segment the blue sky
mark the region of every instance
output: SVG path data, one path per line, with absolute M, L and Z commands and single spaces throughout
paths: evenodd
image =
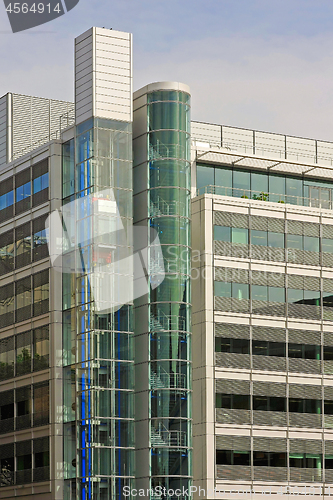
M 200 0 L 80 0 L 79 4 L 65 16 L 35 29 L 12 35 L 4 7 L 0 5 L 0 96 L 9 91 L 68 100 L 73 100 L 73 38 L 93 25 L 133 32 L 134 40 L 134 84 L 135 90 L 152 81 L 167 80 L 179 80 L 190 85 L 192 92 L 192 119 L 333 141 L 333 0 Z

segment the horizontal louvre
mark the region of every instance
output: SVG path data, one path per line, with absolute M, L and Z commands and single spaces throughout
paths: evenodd
M 322 426 L 322 416 L 321 414 L 315 415 L 317 414 L 296 413 L 290 412 L 289 415 L 289 426 L 293 427 L 310 428 L 321 428 Z
M 0 393 L 0 406 L 3 406 L 8 405 L 14 403 L 14 388 L 13 390 L 9 390 L 1 392 Z
M 231 227 L 240 228 L 248 228 L 249 226 L 249 219 L 248 215 L 243 214 L 239 214 L 231 213 Z
M 34 453 L 44 452 L 49 451 L 49 437 L 41 437 L 43 438 L 34 439 L 33 444 L 33 449 Z
M 10 444 L 1 445 L 0 448 L 0 460 L 14 457 L 14 443 L 8 443 Z
M 250 369 L 251 365 L 250 356 L 249 354 L 224 353 L 215 353 L 215 362 L 216 366 L 230 368 L 245 368 Z
M 289 387 L 289 396 L 290 398 L 313 399 L 321 399 L 322 389 L 320 385 L 318 386 L 312 385 L 290 384 Z
M 251 438 L 249 437 L 238 436 L 226 435 L 216 435 L 216 449 L 223 450 L 247 451 L 251 451 Z
M 282 328 L 274 328 L 254 326 L 252 328 L 252 335 L 253 339 L 258 340 L 263 340 L 281 342 L 285 342 L 286 338 L 286 330 Z
M 288 313 L 289 317 L 298 318 L 311 319 L 319 321 L 321 318 L 321 308 L 318 306 L 311 305 L 305 304 L 296 304 L 290 303 L 292 304 L 288 304 Z
M 321 373 L 321 361 L 319 360 L 297 359 L 289 358 L 288 364 L 288 368 L 290 372 L 301 373 Z
M 228 338 L 232 338 L 249 339 L 250 337 L 250 327 L 246 325 L 223 324 L 219 323 L 215 323 L 215 336 Z
M 325 440 L 327 441 L 324 441 L 325 453 L 326 454 L 333 455 L 333 441 L 329 440 Z
M 286 452 L 287 450 L 287 440 L 285 439 L 274 438 L 258 437 L 254 437 L 253 440 L 253 451 L 274 452 Z
M 328 386 L 324 387 L 324 399 L 327 400 L 333 400 L 333 386 Z
M 332 293 L 333 295 L 333 280 L 331 279 L 329 279 L 323 278 L 322 283 L 323 287 L 323 291 L 325 292 Z
M 324 472 L 320 469 L 303 469 L 291 467 L 289 470 L 290 472 L 290 481 L 293 482 L 301 483 L 310 482 L 321 482 L 322 480 L 322 472 Z
M 215 211 L 214 214 L 214 224 L 217 225 L 231 227 L 231 214 L 227 212 Z
M 21 387 L 16 389 L 16 402 L 19 402 L 29 400 L 31 399 L 31 387 L 30 385 L 28 386 Z
M 283 482 L 287 481 L 288 475 L 288 469 L 283 467 L 264 467 L 256 466 L 253 468 L 254 472 L 254 481 L 264 481 L 279 482 L 283 481 Z
M 251 410 L 241 410 L 231 409 L 217 408 L 216 411 L 216 422 L 222 424 L 231 424 L 236 425 L 251 424 Z
M 287 233 L 290 234 L 299 235 L 303 235 L 303 222 L 299 221 L 287 220 Z
M 307 344 L 320 345 L 321 343 L 321 332 L 302 330 L 288 329 L 288 339 L 290 343 L 303 344 Z
M 251 466 L 243 466 L 217 465 L 216 469 L 216 473 L 217 479 L 239 481 L 239 480 L 244 481 L 244 480 L 249 481 L 251 480 Z
M 286 370 L 286 360 L 287 359 L 274 356 L 270 356 L 254 355 L 252 356 L 253 364 L 253 369 L 262 370 L 280 371 L 285 372 Z
M 218 393 L 231 394 L 235 394 L 246 395 L 250 393 L 250 381 L 237 380 L 229 379 L 216 379 L 215 384 L 217 394 Z
M 256 230 L 268 231 L 268 224 L 269 218 L 265 217 L 251 216 L 251 229 Z
M 260 245 L 255 245 L 251 244 L 251 258 L 255 260 L 261 260 L 273 262 L 285 262 L 285 250 L 282 248 L 265 247 Z
M 250 301 L 245 299 L 241 300 L 231 298 L 219 297 L 215 297 L 215 309 L 218 310 L 223 311 L 227 311 L 239 313 L 243 312 L 244 313 L 249 313 L 250 309 Z
M 322 225 L 322 236 L 325 238 L 333 238 L 333 225 Z
M 254 381 L 253 384 L 253 394 L 256 395 L 270 396 L 279 397 L 285 397 L 286 395 L 286 385 L 284 384 L 273 383 L 261 382 Z
M 215 255 L 220 255 L 232 257 L 243 258 L 249 258 L 249 245 L 245 244 L 241 244 L 219 241 L 214 241 L 214 251 Z
M 322 253 L 322 265 L 325 267 L 333 267 L 333 253 L 323 252 Z
M 253 413 L 253 424 L 256 425 L 274 426 L 281 427 L 287 427 L 287 414 L 284 412 L 266 411 L 254 410 Z
M 304 279 L 304 289 L 307 290 L 316 291 L 320 290 L 320 278 L 315 277 L 305 276 Z
M 324 332 L 323 337 L 324 335 L 323 343 L 324 341 L 324 345 L 331 346 L 333 346 L 333 332 Z
M 285 231 L 285 223 L 284 219 L 280 219 L 271 217 L 268 220 L 268 231 L 273 232 L 277 232 L 284 233 Z
M 18 442 L 16 444 L 16 454 L 17 456 L 21 456 L 29 454 L 31 454 L 32 443 L 31 440 L 26 440 L 28 441 L 24 441 Z
M 310 236 L 319 237 L 319 233 L 320 225 L 318 224 L 303 222 L 303 234 L 306 236 Z
M 262 301 L 252 300 L 252 312 L 253 314 L 269 316 L 275 316 L 282 317 L 286 316 L 286 303 L 268 302 Z
M 304 282 L 303 281 L 303 276 L 295 275 L 288 275 L 288 288 L 297 289 L 303 289 Z
M 321 454 L 322 452 L 322 441 L 320 440 L 316 440 L 294 439 L 290 439 L 289 442 L 289 453 L 292 454 L 302 453 L 315 454 Z

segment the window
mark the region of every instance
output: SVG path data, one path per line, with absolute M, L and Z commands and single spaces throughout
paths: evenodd
M 33 200 L 32 205 L 35 206 L 48 200 L 48 188 L 49 184 L 48 163 L 48 158 L 38 163 L 32 167 Z
M 251 230 L 251 244 L 255 245 L 266 246 L 268 245 L 267 231 Z
M 24 386 L 16 389 L 15 399 L 16 397 L 16 429 L 23 429 L 31 427 L 32 401 L 31 396 L 31 386 Z
M 275 287 L 269 286 L 268 289 L 268 298 L 269 302 L 285 303 L 285 288 Z
M 323 354 L 324 360 L 333 360 L 333 346 L 324 346 L 323 349 Z
M 32 479 L 32 467 L 31 440 L 27 441 L 21 441 L 16 443 L 16 464 L 17 468 L 16 477 L 16 483 L 19 484 L 31 483 Z
M 49 423 L 49 381 L 33 385 L 34 396 L 33 400 L 34 404 L 33 421 L 34 426 L 45 425 Z
M 14 235 L 13 231 L 9 231 L 1 235 L 0 260 L 0 275 L 6 274 L 14 270 Z
M 204 187 L 208 186 L 213 186 L 214 184 L 214 168 L 212 167 L 201 166 L 197 166 L 197 190 L 198 188 L 200 194 L 203 194 L 205 191 Z
M 37 371 L 45 369 L 49 366 L 49 328 L 47 324 L 45 326 L 38 328 L 33 331 L 33 371 Z
M 47 217 L 43 216 L 33 220 L 33 261 L 37 261 L 44 258 L 48 256 L 48 249 L 46 235 L 45 223 Z
M 2 222 L 12 217 L 13 217 L 14 194 L 13 187 L 13 177 L 0 183 L 0 222 Z
M 290 453 L 289 456 L 289 466 L 291 467 L 304 468 L 310 468 L 321 469 L 322 467 L 322 455 L 295 453 Z
M 31 331 L 27 331 L 16 335 L 16 375 L 22 375 L 31 372 Z
M 248 229 L 238 228 L 231 228 L 231 239 L 232 243 L 244 244 L 248 244 Z
M 216 194 L 230 196 L 232 196 L 232 169 L 224 168 L 215 168 L 215 186 L 223 187 L 220 189 L 216 187 Z
M 283 467 L 287 467 L 287 454 L 283 452 L 273 452 L 253 451 L 253 465 L 258 466 Z
M 34 459 L 33 480 L 34 482 L 43 481 L 49 480 L 49 437 L 39 438 L 34 440 L 33 443 Z
M 246 284 L 232 283 L 232 297 L 237 299 L 240 300 L 248 300 L 249 298 L 249 285 Z
M 321 414 L 322 412 L 322 404 L 321 400 L 310 399 L 290 398 L 289 401 L 289 411 L 291 412 L 302 413 L 308 413 Z
M 302 179 L 298 179 L 294 178 L 286 177 L 286 185 L 287 203 L 295 204 L 298 205 L 302 205 L 303 203 L 303 183 Z
M 285 357 L 286 353 L 286 348 L 285 350 L 286 344 L 284 343 L 274 342 L 268 341 L 252 340 L 252 353 L 255 355 L 261 355 L 272 356 Z
M 6 433 L 14 430 L 14 390 L 5 391 L 0 393 L 0 433 Z
M 263 193 L 268 193 L 268 177 L 266 173 L 261 173 L 251 172 L 251 186 L 252 192 L 253 192 L 258 195 L 262 194 Z
M 324 252 L 333 253 L 333 239 L 326 238 L 322 238 L 322 251 Z
M 31 205 L 31 190 L 30 171 L 30 167 L 15 176 L 15 187 L 16 185 L 15 194 L 15 199 L 16 203 L 15 208 L 15 213 L 18 214 L 23 212 L 29 209 Z
M 10 336 L 0 340 L 0 380 L 3 380 L 11 378 L 14 376 L 14 336 Z
M 29 276 L 17 281 L 15 286 L 16 294 L 16 323 L 30 318 L 31 316 L 31 277 Z
M 230 298 L 231 296 L 231 283 L 227 283 L 218 281 L 214 281 L 214 295 L 217 297 L 225 297 Z
M 31 233 L 30 222 L 27 223 L 16 228 L 15 235 L 15 243 L 16 251 L 15 264 L 15 268 L 20 268 L 25 266 L 31 263 Z
M 269 191 L 270 201 L 277 202 L 281 201 L 285 202 L 285 200 L 286 178 L 282 176 L 274 175 L 269 175 Z
M 233 173 L 233 180 L 234 196 L 239 197 L 249 198 L 251 197 L 250 188 L 250 172 L 245 170 L 234 170 Z
M 304 236 L 304 250 L 306 251 L 319 252 L 319 239 L 318 237 Z
M 214 240 L 221 241 L 230 242 L 231 240 L 231 229 L 230 227 L 214 225 Z
M 267 286 L 257 285 L 252 285 L 251 290 L 252 296 L 252 300 L 267 301 L 268 299 L 268 288 Z
M 47 269 L 37 274 L 33 274 L 33 315 L 36 316 L 47 313 L 49 309 L 49 270 Z
M 280 248 L 284 248 L 285 245 L 284 242 L 285 235 L 282 233 L 268 232 L 268 245 L 269 247 Z
M 289 358 L 313 359 L 321 360 L 321 347 L 316 345 L 299 344 L 289 343 L 288 346 L 288 354 Z
M 303 301 L 304 295 L 303 290 L 297 289 L 288 289 L 288 303 L 300 303 Z
M 295 235 L 287 234 L 286 237 L 286 247 L 296 249 L 303 250 L 303 236 L 299 235 Z
M 250 354 L 250 341 L 246 339 L 235 339 L 231 338 L 215 337 L 215 351 L 218 352 L 240 353 L 245 354 Z
M 218 392 L 216 395 L 216 408 L 237 409 L 250 410 L 250 396 L 248 395 L 221 394 L 220 394 Z
M 333 401 L 331 400 L 325 400 L 324 403 L 324 413 L 328 415 L 333 415 Z
M 246 451 L 220 450 L 216 450 L 216 461 L 217 465 L 237 465 L 250 466 L 250 451 Z
M 10 284 L 0 287 L 0 323 L 2 327 L 7 326 L 14 323 L 14 284 L 10 283 Z
M 266 411 L 280 411 L 285 412 L 286 410 L 286 398 L 282 397 L 259 396 L 253 396 L 253 409 L 255 410 Z

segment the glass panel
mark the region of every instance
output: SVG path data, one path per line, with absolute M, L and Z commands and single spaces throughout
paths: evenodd
M 204 187 L 209 186 L 213 186 L 214 184 L 214 167 L 211 167 L 197 166 L 197 189 L 199 189 L 199 194 L 203 194 L 205 191 Z
M 299 205 L 303 204 L 303 198 L 302 200 L 303 194 L 302 179 L 290 178 L 286 177 L 286 185 L 287 203 L 289 203 Z
M 268 291 L 267 286 L 256 285 L 252 285 L 252 300 L 256 300 L 267 301 L 268 299 Z
M 269 302 L 276 302 L 281 303 L 285 302 L 285 290 L 284 288 L 276 287 L 268 287 L 268 292 Z
M 318 237 L 304 236 L 304 250 L 307 251 L 319 252 L 319 239 Z
M 238 228 L 231 228 L 232 234 L 231 239 L 232 243 L 247 244 L 248 244 L 248 229 Z
M 234 170 L 233 173 L 233 184 L 234 192 L 234 196 L 239 197 L 249 198 L 250 196 L 250 172 L 243 170 Z
M 240 300 L 245 299 L 249 299 L 249 285 L 246 284 L 232 283 L 232 297 Z
M 304 296 L 304 294 L 303 290 L 297 289 L 288 289 L 288 302 L 291 303 L 297 303 L 303 300 Z
M 270 201 L 279 202 L 285 202 L 285 184 L 286 182 L 285 177 L 276 175 L 269 174 L 269 197 Z
M 287 234 L 286 237 L 286 244 L 287 248 L 293 248 L 302 250 L 303 248 L 303 236 L 299 235 L 295 235 Z
M 216 187 L 216 194 L 230 196 L 232 196 L 232 171 L 231 169 L 223 168 L 215 168 L 215 185 L 218 186 L 225 188 L 223 189 L 217 189 Z
M 333 253 L 333 239 L 326 238 L 322 238 L 322 251 L 325 252 Z
M 256 245 L 267 246 L 267 231 L 251 230 L 251 244 Z
M 282 233 L 268 232 L 268 246 L 278 248 L 284 248 L 284 234 Z
M 214 240 L 221 241 L 230 242 L 231 240 L 231 229 L 230 227 L 220 226 L 216 226 L 215 224 L 214 229 Z
M 261 195 L 268 194 L 268 176 L 267 174 L 251 172 L 251 184 L 252 196 L 255 200 L 255 195 Z M 259 197 L 260 199 L 264 197 L 263 196 Z
M 215 281 L 214 284 L 214 295 L 218 297 L 231 297 L 231 283 L 227 283 Z

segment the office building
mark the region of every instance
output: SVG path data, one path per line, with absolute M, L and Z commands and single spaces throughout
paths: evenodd
M 229 500 L 239 490 L 238 498 L 262 499 L 262 492 L 287 495 L 287 487 L 320 497 L 329 496 L 329 485 L 333 477 L 333 316 L 331 310 L 333 291 L 333 143 L 190 121 L 191 95 L 188 85 L 174 82 L 150 83 L 132 94 L 132 35 L 94 27 L 75 39 L 75 103 L 8 93 L 0 99 L 0 273 L 0 498 L 88 500 L 127 498 L 124 492 L 143 489 L 147 498 L 186 498 L 191 486 L 193 498 Z M 168 493 L 158 496 L 155 487 L 165 488 Z M 52 235 L 58 220 L 60 231 Z M 113 285 L 104 280 L 110 273 Z

